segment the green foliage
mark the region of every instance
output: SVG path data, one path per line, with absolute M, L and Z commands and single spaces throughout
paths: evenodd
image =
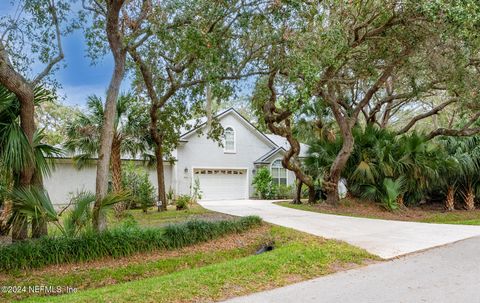
M 282 184 L 278 184 L 278 185 L 273 186 L 271 196 L 276 199 L 289 199 L 293 198 L 293 186 L 289 185 Z
M 397 203 L 397 199 L 403 195 L 405 185 L 403 177 L 398 177 L 400 178 L 394 180 L 390 178 L 385 178 L 380 186 L 376 186 L 371 184 L 365 186 L 362 192 L 362 196 L 365 198 L 374 200 L 380 202 L 383 207 L 388 210 L 391 211 L 397 210 L 399 206 Z
M 72 201 L 73 207 L 66 213 L 66 217 L 63 221 L 65 235 L 71 237 L 78 236 L 80 232 L 85 231 L 92 231 L 91 223 L 92 213 L 91 208 L 95 200 L 95 196 L 93 193 L 85 191 L 86 192 L 81 192 L 72 198 L 71 203 Z
M 256 194 L 262 199 L 268 199 L 272 190 L 272 177 L 268 168 L 264 167 L 263 167 L 259 169 L 258 169 L 254 177 L 253 176 L 253 180 L 252 184 L 255 186 Z
M 188 195 L 181 195 L 179 196 L 178 196 L 175 202 L 176 206 L 176 210 L 184 210 L 188 209 L 190 203 L 192 203 L 192 197 Z
M 202 199 L 202 192 L 200 188 L 200 182 L 199 178 L 195 178 L 192 190 L 192 198 L 194 202 L 198 201 L 198 200 Z
M 72 237 L 80 235 L 78 234 L 92 232 L 93 228 L 91 224 L 92 210 L 95 200 L 95 195 L 87 191 L 79 193 L 71 199 L 73 205 L 72 209 L 67 211 L 62 231 L 65 236 Z M 116 204 L 121 202 L 130 201 L 132 197 L 130 192 L 126 192 L 112 193 L 114 192 L 108 194 L 100 203 L 100 211 L 104 212 Z
M 65 149 L 73 153 L 77 165 L 81 167 L 90 159 L 94 157 L 97 152 L 99 147 L 100 137 L 104 114 L 103 102 L 100 96 L 93 95 L 88 97 L 87 104 L 87 111 L 78 113 L 72 120 L 67 123 L 66 130 L 67 140 L 64 145 Z M 121 154 L 136 156 L 147 149 L 148 118 L 145 114 L 147 109 L 140 101 L 140 100 L 129 93 L 119 95 L 117 102 L 114 124 L 114 139 L 120 144 Z
M 131 226 L 108 230 L 100 233 L 90 232 L 83 233 L 77 237 L 44 237 L 37 240 L 31 240 L 0 247 L 0 270 L 12 270 L 37 268 L 53 264 L 57 264 L 81 262 L 107 257 L 123 257 L 139 252 L 147 252 L 162 249 L 175 249 L 213 239 L 229 233 L 238 233 L 259 225 L 262 220 L 258 217 L 244 217 L 239 219 L 214 222 L 193 221 L 182 224 L 168 226 L 165 230 L 156 228 L 142 229 Z
M 154 205 L 155 201 L 155 190 L 149 179 L 148 172 L 142 167 L 136 166 L 133 162 L 123 166 L 122 173 L 122 184 L 123 188 L 128 189 L 132 197 L 128 202 L 127 208 L 136 208 L 140 207 L 145 211 L 150 207 Z
M 57 222 L 58 220 L 57 214 L 46 191 L 41 188 L 33 186 L 28 187 L 15 187 L 9 195 L 13 202 L 13 208 L 15 212 L 14 221 L 16 216 L 26 216 L 36 220 L 42 219 L 48 222 L 50 221 Z
M 402 184 L 405 202 L 413 205 L 426 198 L 429 193 L 439 182 L 441 169 L 449 165 L 445 152 L 438 143 L 428 140 L 423 136 L 415 132 L 401 136 L 397 136 L 391 131 L 367 124 L 364 130 L 359 127 L 354 129 L 354 149 L 341 176 L 347 180 L 348 191 L 355 196 L 367 196 L 379 202 L 386 201 L 387 188 L 392 188 L 393 179 Z M 322 179 L 328 171 L 341 147 L 341 138 L 337 138 L 334 142 L 323 139 L 318 140 L 311 145 L 306 163 L 307 171 L 318 180 Z M 390 200 L 385 204 L 392 205 Z

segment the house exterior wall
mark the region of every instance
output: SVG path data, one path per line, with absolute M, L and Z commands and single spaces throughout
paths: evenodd
M 55 159 L 55 169 L 49 177 L 45 177 L 44 184 L 54 205 L 58 207 L 68 204 L 72 196 L 81 191 L 86 191 L 95 192 L 96 168 L 95 163 L 88 164 L 80 169 L 75 168 L 72 159 Z M 165 182 L 167 191 L 171 187 L 172 179 L 172 166 L 165 162 Z M 157 188 L 157 179 L 155 167 L 145 167 L 149 176 L 150 181 L 155 188 L 155 195 Z M 137 161 L 138 165 L 142 165 L 140 161 Z
M 278 160 L 282 160 L 284 155 L 282 151 L 280 149 L 265 160 L 269 161 L 269 164 L 263 165 L 263 166 L 267 167 L 270 171 L 271 173 L 271 164 L 278 159 Z M 295 182 L 296 177 L 295 176 L 294 172 L 287 170 L 287 185 L 293 185 Z
M 232 113 L 228 113 L 219 120 L 220 124 L 225 128 L 229 126 L 233 128 L 235 132 L 235 153 L 228 153 L 224 152 L 224 148 L 218 145 L 218 142 L 208 139 L 204 134 L 200 136 L 195 133 L 186 138 L 187 142 L 178 147 L 177 152 L 176 174 L 177 178 L 175 186 L 176 193 L 181 194 L 191 194 L 192 172 L 194 168 L 236 168 L 247 169 L 248 180 L 249 184 L 249 196 L 253 196 L 254 190 L 251 184 L 253 177 L 254 161 L 274 147 L 273 144 L 264 138 L 247 123 L 236 115 Z

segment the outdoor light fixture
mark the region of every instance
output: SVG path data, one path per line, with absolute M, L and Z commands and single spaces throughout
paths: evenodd
M 186 166 L 184 169 L 184 173 L 187 174 L 188 173 L 188 169 Z

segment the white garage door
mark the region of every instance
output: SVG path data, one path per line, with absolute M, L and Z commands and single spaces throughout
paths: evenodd
M 244 199 L 248 198 L 247 174 L 246 170 L 238 169 L 194 169 L 194 178 L 198 179 L 198 180 L 202 194 L 202 199 L 207 200 L 227 200 Z

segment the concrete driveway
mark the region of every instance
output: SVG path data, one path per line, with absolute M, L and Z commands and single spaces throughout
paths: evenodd
M 272 204 L 272 201 L 252 200 L 227 200 L 223 201 L 200 201 L 201 206 L 214 211 L 238 216 L 255 215 L 262 217 L 264 221 L 327 238 L 341 240 L 362 248 L 382 258 L 387 259 L 422 250 L 446 244 L 480 235 L 480 226 L 473 226 L 423 223 L 382 220 L 332 215 L 303 211 L 284 207 Z
M 479 266 L 480 262 L 480 238 L 476 237 L 439 248 L 360 268 L 337 273 L 280 288 L 230 300 L 227 303 L 298 303 L 334 303 L 338 302 L 347 303 L 367 303 L 371 302 L 386 303 L 403 303 L 416 302 L 441 303 L 464 302 L 480 302 L 477 285 L 480 278 Z

